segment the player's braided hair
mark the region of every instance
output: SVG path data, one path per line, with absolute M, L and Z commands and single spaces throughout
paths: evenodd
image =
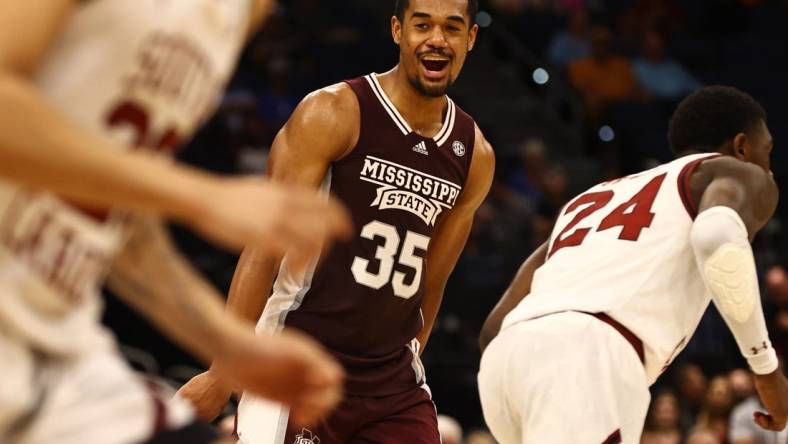
M 395 15 L 399 20 L 400 22 L 404 22 L 404 15 L 410 4 L 410 0 L 395 0 Z M 467 12 L 470 19 L 472 25 L 476 23 L 476 18 L 478 11 L 478 0 L 467 0 Z
M 762 120 L 766 122 L 766 113 L 762 106 L 748 94 L 730 86 L 708 86 L 690 95 L 681 102 L 671 118 L 668 134 L 670 147 L 674 154 L 680 155 L 690 150 L 705 152 L 717 151 L 725 142 L 734 138 L 737 134 L 751 130 Z

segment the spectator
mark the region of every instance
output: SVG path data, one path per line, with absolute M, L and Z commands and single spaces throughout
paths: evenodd
M 562 69 L 566 68 L 571 62 L 588 57 L 591 53 L 591 47 L 589 41 L 590 20 L 587 12 L 583 7 L 575 10 L 570 14 L 568 29 L 558 32 L 549 44 L 547 51 L 547 59 L 556 67 Z
M 724 441 L 719 438 L 714 432 L 706 428 L 698 427 L 691 431 L 685 444 L 723 444 Z
M 619 53 L 628 57 L 636 57 L 640 52 L 642 44 L 642 35 L 644 28 L 642 17 L 637 10 L 636 5 L 627 3 L 627 7 L 622 8 L 615 16 L 616 51 Z
M 592 56 L 578 60 L 569 65 L 569 78 L 571 83 L 580 93 L 584 100 L 589 117 L 593 120 L 598 120 L 608 106 L 617 102 L 631 101 L 640 97 L 633 71 L 631 62 L 626 58 L 612 54 L 613 35 L 606 27 L 596 27 L 591 31 L 592 51 Z
M 739 368 L 740 369 L 735 369 L 728 373 L 728 377 L 734 393 L 735 405 L 755 394 L 754 387 L 754 382 L 751 373 L 747 370 Z
M 680 397 L 679 401 L 681 413 L 681 422 L 682 426 L 685 430 L 694 424 L 703 402 L 708 387 L 707 378 L 698 365 L 691 363 L 687 363 L 678 368 L 675 384 L 678 388 Z
M 641 56 L 634 60 L 633 67 L 639 85 L 649 95 L 659 100 L 672 101 L 678 100 L 702 86 L 700 82 L 682 65 L 674 59 L 665 56 L 665 43 L 661 35 L 657 31 L 650 30 L 645 32 L 643 39 Z
M 520 145 L 519 152 L 519 167 L 510 173 L 507 184 L 512 191 L 526 198 L 533 203 L 537 202 L 541 195 L 544 185 L 545 177 L 544 177 L 547 166 L 547 147 L 543 140 L 536 138 L 529 138 Z
M 682 441 L 682 433 L 679 422 L 679 410 L 678 399 L 674 393 L 670 391 L 663 391 L 656 396 L 653 401 L 647 417 L 645 430 L 641 440 L 641 444 L 680 444 Z
M 463 434 L 462 428 L 457 420 L 450 416 L 444 415 L 438 415 L 437 419 L 438 421 L 438 428 L 441 438 L 442 444 L 462 444 Z
M 535 236 L 535 244 L 538 245 L 547 240 L 552 232 L 553 224 L 562 208 L 566 203 L 567 199 L 568 183 L 568 177 L 565 168 L 560 165 L 551 165 L 544 174 L 542 192 L 538 201 L 534 221 L 533 235 Z
M 716 376 L 711 381 L 706 395 L 704 404 L 698 416 L 696 427 L 699 427 L 711 430 L 719 438 L 720 442 L 724 442 L 727 436 L 730 414 L 733 407 L 734 400 L 732 387 L 728 379 L 724 376 Z

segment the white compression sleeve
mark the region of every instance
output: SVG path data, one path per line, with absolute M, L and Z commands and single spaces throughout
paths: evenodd
M 745 224 L 733 209 L 723 206 L 715 206 L 700 213 L 693 224 L 690 235 L 690 239 L 699 269 L 712 296 L 713 301 L 732 333 L 742 354 L 755 374 L 767 374 L 773 372 L 778 366 L 777 357 L 769 339 L 761 304 L 756 267 Z

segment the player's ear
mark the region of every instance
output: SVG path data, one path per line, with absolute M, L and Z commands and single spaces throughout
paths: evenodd
M 749 158 L 750 150 L 748 136 L 744 133 L 738 133 L 733 140 L 733 156 L 740 160 L 745 161 Z
M 402 38 L 402 24 L 396 16 L 392 16 L 391 21 L 391 27 L 392 37 L 394 41 L 399 46 Z
M 469 52 L 473 50 L 474 49 L 478 33 L 479 27 L 476 23 L 471 28 L 469 32 L 468 49 Z

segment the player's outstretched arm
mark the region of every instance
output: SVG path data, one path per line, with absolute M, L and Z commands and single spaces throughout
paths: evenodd
M 273 182 L 290 186 L 298 186 L 315 189 L 322 183 L 331 163 L 349 152 L 356 145 L 360 123 L 360 113 L 356 97 L 347 85 L 341 84 L 328 87 L 313 93 L 306 97 L 277 136 L 273 144 L 266 173 Z M 227 305 L 230 312 L 251 322 L 257 322 L 269 297 L 274 280 L 280 267 L 282 255 L 265 248 L 248 246 L 244 251 L 236 268 L 229 294 Z M 202 419 L 210 420 L 220 413 L 230 396 L 229 390 L 225 389 L 212 368 L 191 380 L 178 392 L 185 398 L 191 401 Z M 293 217 L 292 223 L 301 223 L 299 217 Z M 322 216 L 314 215 L 314 220 L 320 220 Z
M 782 430 L 788 417 L 788 385 L 779 367 L 776 354 L 770 342 L 762 309 L 756 268 L 750 241 L 772 216 L 778 200 L 778 190 L 771 174 L 757 166 L 726 157 L 703 162 L 692 178 L 693 189 L 703 188 L 698 214 L 690 234 L 690 241 L 694 251 L 699 270 L 712 296 L 713 301 L 732 333 L 742 353 L 756 376 L 756 387 L 769 414 L 756 413 L 755 420 L 763 429 Z
M 533 276 L 537 269 L 543 265 L 546 259 L 547 254 L 548 244 L 544 243 L 531 254 L 523 263 L 509 286 L 499 301 L 488 316 L 484 323 L 480 334 L 479 341 L 480 349 L 483 352 L 492 340 L 496 337 L 500 330 L 505 317 L 510 312 L 530 293 Z
M 121 146 L 70 123 L 67 118 L 50 106 L 29 78 L 73 9 L 74 0 L 55 0 L 44 2 L 24 2 L 0 0 L 0 133 L 0 177 L 37 189 L 44 189 L 92 207 L 107 208 L 111 206 L 154 213 L 180 220 L 221 245 L 240 250 L 247 243 L 262 243 L 277 251 L 309 249 L 310 243 L 320 242 L 323 234 L 332 236 L 350 228 L 347 216 L 338 204 L 305 191 L 273 186 L 259 179 L 222 179 L 174 163 L 163 157 Z M 291 223 L 290 219 L 321 221 L 316 224 Z
M 162 159 L 129 150 L 86 132 L 69 123 L 62 115 L 50 107 L 30 80 L 43 55 L 55 40 L 57 33 L 72 11 L 75 0 L 54 0 L 46 2 L 19 2 L 11 0 L 0 0 L 0 135 L 0 175 L 19 183 L 33 187 L 47 189 L 90 205 L 105 207 L 115 204 L 135 209 L 157 211 L 172 215 L 185 216 L 191 211 L 188 207 L 197 205 L 191 193 L 204 187 L 204 178 L 198 173 L 185 170 L 180 171 Z
M 473 224 L 475 213 L 486 197 L 490 189 L 494 175 L 495 159 L 493 149 L 478 127 L 476 127 L 475 144 L 470 168 L 464 189 L 455 206 L 436 228 L 430 244 L 426 262 L 425 294 L 421 304 L 424 325 L 417 338 L 420 344 L 420 353 L 424 351 L 441 303 L 448 278 L 455 266 L 465 246 Z
M 304 423 L 312 422 L 332 408 L 339 401 L 342 372 L 338 364 L 311 339 L 292 333 L 262 338 L 254 336 L 252 324 L 225 311 L 218 292 L 200 277 L 176 250 L 160 223 L 151 219 L 140 219 L 136 225 L 134 233 L 126 248 L 116 259 L 108 279 L 109 287 L 125 301 L 140 311 L 165 333 L 205 362 L 215 359 L 214 371 L 223 376 L 216 383 L 225 384 L 216 389 L 227 392 L 232 389 L 247 390 L 291 406 L 298 421 Z

